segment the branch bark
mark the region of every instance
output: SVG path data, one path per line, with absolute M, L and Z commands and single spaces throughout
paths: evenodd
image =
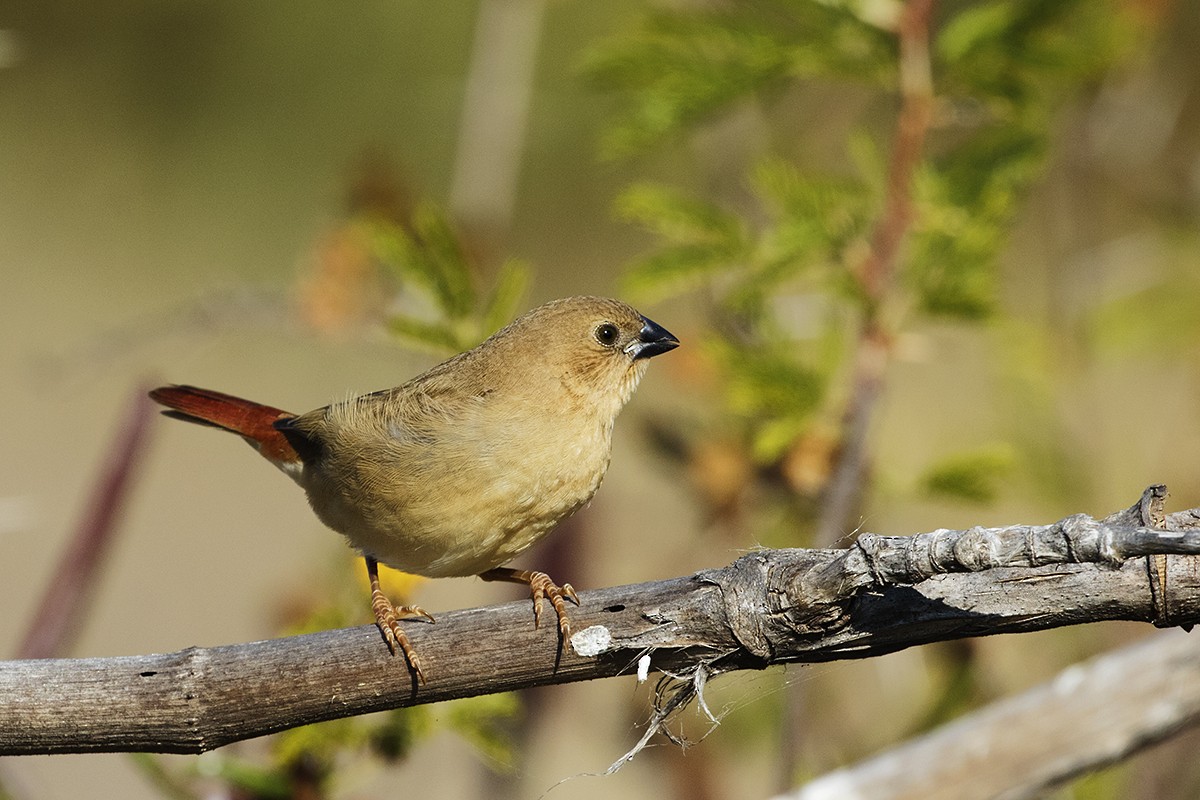
M 1200 722 L 1200 637 L 1166 633 L 1070 667 L 1046 684 L 996 703 L 845 769 L 831 772 L 776 800 L 844 800 L 851 797 L 881 800 L 973 800 L 1044 797 L 1047 790 L 1075 776 L 1115 762 Z
M 453 698 L 633 673 L 641 656 L 649 655 L 653 670 L 676 673 L 703 668 L 707 675 L 774 664 L 869 657 L 932 641 L 1035 630 L 1108 619 L 1141 620 L 1162 626 L 1191 625 L 1200 616 L 1200 509 L 1163 515 L 1164 487 L 1150 487 L 1133 507 L 1102 520 L 1076 514 L 1052 525 L 934 532 L 913 537 L 864 536 L 847 550 L 769 550 L 750 554 L 723 568 L 668 580 L 580 593 L 581 607 L 571 613 L 577 632 L 560 653 L 554 632 L 532 628 L 528 601 L 443 614 L 435 626 L 413 621 L 406 629 L 426 664 L 429 685 L 418 687 L 369 626 L 260 642 L 145 656 L 0 662 L 0 755 L 108 751 L 201 752 L 232 742 L 314 722 Z

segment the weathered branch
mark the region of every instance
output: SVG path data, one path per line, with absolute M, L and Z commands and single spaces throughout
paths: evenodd
M 1086 771 L 1108 765 L 1200 721 L 1200 638 L 1165 634 L 1068 668 L 1048 683 L 993 704 L 854 765 L 832 772 L 778 798 L 796 800 L 855 797 L 903 800 L 910 798 L 1021 798 L 1042 796 L 1048 789 Z M 1113 528 L 1147 525 L 1182 532 L 1198 528 L 1196 509 L 1166 516 L 1163 511 L 1165 488 L 1153 485 L 1134 506 L 1097 524 L 1085 517 L 1071 517 L 1047 528 L 999 529 L 1009 535 L 993 537 L 994 531 L 939 532 L 914 538 L 914 549 L 926 555 L 938 549 L 935 540 L 988 554 L 986 564 L 1021 563 L 1047 557 L 1057 562 L 1076 553 L 1087 559 L 1123 559 L 1122 548 L 1132 546 L 1142 553 L 1153 553 L 1168 540 L 1137 526 L 1129 536 L 1110 536 Z M 1158 625 L 1168 625 L 1173 618 L 1175 581 L 1170 560 L 1160 554 L 1149 557 L 1148 580 L 1159 611 Z M 883 560 L 899 565 L 899 547 Z M 1193 569 L 1200 568 L 1200 559 L 1183 562 Z M 1052 528 L 1061 529 L 1062 536 L 1047 535 Z
M 842 800 L 846 798 L 870 798 L 877 800 L 974 800 L 1042 797 L 1052 787 L 1078 775 L 1112 763 L 1200 722 L 1200 637 L 1165 633 L 1080 664 L 1072 665 L 1050 681 L 1021 694 L 1000 701 L 847 768 L 823 776 L 776 800 Z
M 552 630 L 533 630 L 528 601 L 442 614 L 435 626 L 413 621 L 405 627 L 425 662 L 429 685 L 416 687 L 402 663 L 391 657 L 372 626 L 260 642 L 136 657 L 0 662 L 0 755 L 102 751 L 196 752 L 303 724 L 393 708 L 545 684 L 570 682 L 634 672 L 639 658 L 649 654 L 653 669 L 676 672 L 704 665 L 709 674 L 773 664 L 869 657 L 932 641 L 1040 629 L 1115 618 L 1184 626 L 1200 621 L 1200 562 L 1189 554 L 1200 554 L 1199 509 L 1166 517 L 1160 512 L 1165 489 L 1152 486 L 1132 509 L 1099 521 L 1078 514 L 1052 525 L 936 532 L 915 537 L 865 537 L 847 550 L 773 550 L 748 554 L 725 568 L 669 580 L 581 593 L 581 607 L 571 611 L 577 634 L 556 661 L 557 642 Z M 1150 531 L 1145 522 L 1155 520 L 1176 531 Z

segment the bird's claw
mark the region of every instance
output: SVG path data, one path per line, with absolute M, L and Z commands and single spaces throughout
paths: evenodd
M 504 581 L 524 584 L 529 586 L 533 603 L 535 624 L 535 628 L 540 627 L 543 600 L 548 598 L 555 610 L 559 624 L 559 631 L 564 641 L 569 638 L 571 628 L 564 601 L 564 597 L 579 605 L 580 601 L 574 588 L 568 583 L 559 586 L 553 582 L 547 574 L 542 572 L 517 570 L 510 568 L 498 567 L 479 574 L 482 579 L 490 581 Z
M 376 623 L 393 656 L 399 650 L 404 654 L 418 682 L 423 686 L 427 683 L 420 659 L 407 636 L 399 624 L 400 618 L 413 617 L 422 617 L 431 622 L 435 622 L 433 616 L 419 606 L 394 606 L 379 589 L 375 588 L 372 592 L 371 601 Z
M 535 628 L 540 627 L 543 599 L 549 599 L 556 613 L 559 625 L 559 630 L 564 640 L 570 638 L 570 624 L 565 605 L 564 597 L 572 601 L 575 605 L 579 606 L 579 600 L 576 592 L 570 583 L 565 583 L 561 587 L 555 584 L 546 573 L 534 572 L 530 578 L 531 593 L 534 607 Z

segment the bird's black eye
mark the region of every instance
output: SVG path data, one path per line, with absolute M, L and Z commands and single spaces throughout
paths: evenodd
M 611 323 L 603 323 L 596 328 L 595 333 L 595 337 L 600 344 L 607 346 L 611 346 L 616 343 L 619 333 L 618 327 Z

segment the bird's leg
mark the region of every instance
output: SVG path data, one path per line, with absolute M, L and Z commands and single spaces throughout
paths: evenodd
M 404 653 L 417 679 L 422 685 L 426 683 L 420 660 L 406 635 L 397 622 L 403 617 L 422 616 L 432 622 L 436 621 L 429 613 L 417 606 L 394 606 L 381 590 L 378 573 L 378 562 L 370 556 L 364 556 L 371 588 L 371 603 L 377 624 L 391 652 L 394 656 L 398 648 Z
M 534 610 L 535 628 L 540 626 L 542 602 L 543 598 L 549 598 L 557 615 L 560 632 L 564 640 L 570 638 L 570 624 L 563 598 L 567 598 L 579 606 L 579 599 L 573 587 L 568 583 L 559 586 L 554 583 L 546 573 L 540 572 L 500 567 L 481 573 L 479 577 L 487 581 L 504 581 L 525 584 L 530 587 Z

